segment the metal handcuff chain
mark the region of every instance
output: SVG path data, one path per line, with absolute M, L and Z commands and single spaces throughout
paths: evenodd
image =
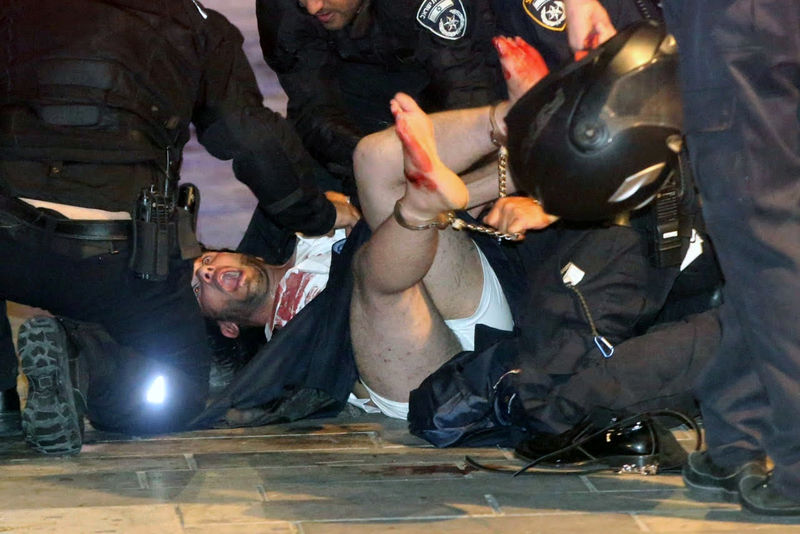
M 498 130 L 495 115 L 497 104 L 493 104 L 489 111 L 489 117 L 491 129 L 490 134 L 490 138 L 493 144 L 498 147 L 498 198 L 503 198 L 507 196 L 507 182 L 508 152 L 507 148 L 500 140 L 497 134 Z M 485 234 L 500 240 L 519 241 L 524 238 L 524 233 L 505 233 L 488 226 L 468 222 L 456 217 L 451 211 L 448 215 L 450 226 L 455 230 L 467 230 Z
M 500 240 L 519 241 L 524 238 L 524 233 L 505 233 L 488 226 L 468 222 L 457 217 L 454 211 L 442 212 L 434 219 L 419 225 L 412 224 L 405 220 L 401 212 L 402 200 L 396 200 L 393 215 L 396 221 L 403 227 L 410 230 L 443 229 L 450 227 L 457 231 L 466 230 L 485 234 Z M 498 139 L 495 112 L 497 103 L 490 108 L 489 116 L 491 128 L 490 137 L 493 144 L 498 147 L 498 197 L 503 198 L 507 196 L 507 180 L 508 152 L 506 146 Z
M 456 231 L 466 230 L 485 234 L 500 240 L 519 241 L 524 238 L 524 234 L 518 233 L 505 233 L 491 227 L 483 225 L 468 222 L 456 217 L 454 213 L 450 212 L 448 216 L 450 220 L 450 226 Z M 503 198 L 507 196 L 506 184 L 507 180 L 507 170 L 508 154 L 507 149 L 504 145 L 500 145 L 498 151 L 498 197 Z M 490 115 L 493 128 L 492 137 L 493 142 L 500 144 L 495 140 L 494 131 L 494 109 Z

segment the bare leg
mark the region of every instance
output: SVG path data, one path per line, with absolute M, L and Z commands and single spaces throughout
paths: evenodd
M 406 401 L 409 392 L 461 347 L 442 320 L 469 316 L 476 310 L 483 287 L 483 273 L 474 243 L 463 233 L 436 230 L 414 231 L 403 228 L 390 216 L 396 199 L 402 197 L 404 217 L 412 224 L 420 224 L 435 218 L 439 212 L 465 206 L 468 201 L 464 184 L 450 169 L 461 172 L 495 148 L 491 141 L 490 107 L 440 112 L 431 121 L 408 95 L 398 94 L 392 102 L 397 128 L 368 136 L 359 143 L 354 157 L 355 169 L 364 216 L 374 231 L 372 239 L 358 254 L 355 264 L 356 283 L 351 312 L 351 321 L 356 359 L 362 379 L 374 390 L 392 400 Z M 509 87 L 516 99 L 547 72 L 539 55 L 524 43 L 503 41 L 498 46 Z M 473 175 L 469 190 L 474 205 L 493 200 L 496 196 L 494 169 L 489 168 Z M 507 102 L 498 106 L 496 118 L 501 124 L 509 106 Z
M 405 183 L 403 172 L 404 155 L 402 145 L 396 133 L 396 127 L 369 135 L 360 141 L 354 156 L 354 166 L 364 217 L 372 228 L 378 227 L 391 213 L 396 199 L 404 195 Z M 436 142 L 436 150 L 442 163 L 457 173 L 462 172 L 486 155 L 496 150 L 490 138 L 489 106 L 477 108 L 442 112 L 431 115 Z M 496 186 L 485 200 L 481 194 L 475 194 L 470 190 L 473 203 L 482 203 L 492 200 L 496 195 Z M 393 100 L 403 102 L 411 97 L 400 94 Z
M 403 194 L 405 185 L 402 179 L 403 152 L 394 129 L 388 129 L 363 138 L 354 153 L 354 164 L 360 198 L 365 218 L 373 229 L 390 214 L 396 198 Z M 495 151 L 497 147 L 491 141 L 490 106 L 475 108 L 445 111 L 432 115 L 436 149 L 443 164 L 457 173 L 461 173 L 485 156 Z M 494 41 L 503 69 L 510 96 L 510 102 L 501 102 L 494 111 L 499 137 L 505 137 L 505 115 L 512 104 L 547 74 L 547 68 L 540 54 L 521 38 L 496 37 Z M 463 178 L 468 185 L 472 206 L 482 205 L 497 198 L 496 166 L 492 164 Z M 398 94 L 392 102 L 393 110 L 411 98 L 406 95 Z
M 469 316 L 477 307 L 482 287 L 482 270 L 474 245 L 467 235 L 449 230 L 407 230 L 389 215 L 374 231 L 372 238 L 358 253 L 354 262 L 355 284 L 351 310 L 351 330 L 357 365 L 363 381 L 376 392 L 392 400 L 407 401 L 409 392 L 460 349 L 460 345 L 442 319 Z M 400 193 L 390 199 L 391 203 L 402 196 L 402 215 L 410 224 L 420 224 L 433 219 L 440 213 L 465 206 L 468 200 L 467 188 L 458 176 L 445 166 L 437 154 L 432 122 L 409 97 L 399 97 L 393 101 L 392 109 L 396 118 L 396 132 L 402 142 L 405 179 Z

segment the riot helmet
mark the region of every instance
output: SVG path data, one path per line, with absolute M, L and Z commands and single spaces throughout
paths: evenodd
M 676 152 L 681 145 L 682 111 L 679 88 L 677 48 L 674 38 L 656 21 L 643 21 L 625 29 L 581 60 L 550 74 L 519 99 L 507 115 L 509 163 L 512 174 L 519 187 L 539 200 L 547 212 L 568 220 L 586 221 L 603 220 L 644 205 L 652 199 L 671 172 L 678 167 Z

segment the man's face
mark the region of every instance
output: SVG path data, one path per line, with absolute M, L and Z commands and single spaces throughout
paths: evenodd
M 209 251 L 194 260 L 194 273 L 191 284 L 203 314 L 214 319 L 248 325 L 257 324 L 256 316 L 271 308 L 273 297 L 270 287 L 270 266 L 258 258 L 237 253 Z
M 364 0 L 299 0 L 299 4 L 311 15 L 315 17 L 327 30 L 340 30 L 351 22 L 355 17 L 363 1 Z

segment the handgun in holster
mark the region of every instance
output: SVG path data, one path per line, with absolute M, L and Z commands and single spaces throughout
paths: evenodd
M 133 251 L 129 266 L 138 277 L 153 281 L 163 281 L 169 276 L 169 260 L 174 251 L 179 251 L 182 259 L 187 259 L 199 256 L 201 252 L 196 236 L 196 228 L 200 199 L 199 189 L 194 184 L 183 184 L 173 193 L 168 186 L 161 191 L 154 185 L 143 189 L 137 200 L 133 216 Z

